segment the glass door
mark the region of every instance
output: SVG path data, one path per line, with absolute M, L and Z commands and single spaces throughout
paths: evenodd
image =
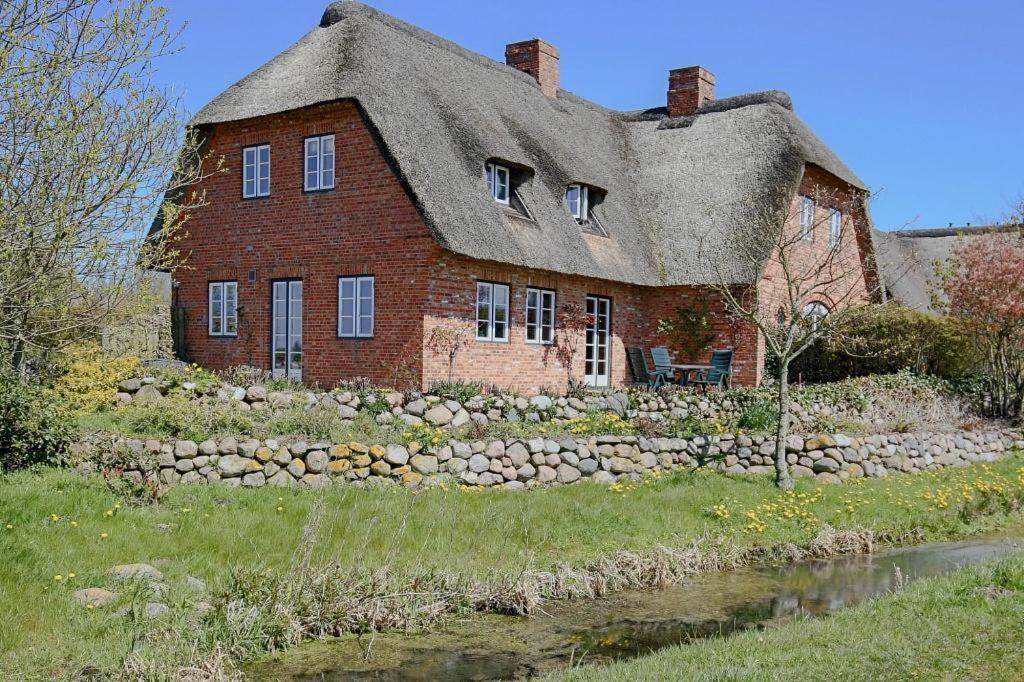
M 272 372 L 274 376 L 286 377 L 301 381 L 302 377 L 302 324 L 303 284 L 301 280 L 284 280 L 272 282 Z
M 588 296 L 586 300 L 586 311 L 589 319 L 586 334 L 585 361 L 585 380 L 588 385 L 596 387 L 609 387 L 610 374 L 611 316 L 611 301 L 608 297 Z

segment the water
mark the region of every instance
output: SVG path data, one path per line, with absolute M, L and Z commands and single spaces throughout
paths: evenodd
M 884 552 L 698 576 L 686 584 L 655 591 L 619 593 L 608 598 L 555 604 L 532 618 L 482 616 L 450 624 L 444 631 L 415 635 L 390 634 L 312 643 L 260 662 L 249 671 L 257 679 L 349 681 L 494 680 L 521 679 L 579 662 L 599 663 L 638 656 L 700 638 L 722 636 L 740 629 L 761 627 L 804 616 L 825 616 L 874 596 L 889 593 L 902 581 L 941 575 L 1024 548 L 1024 539 L 994 538 L 955 543 L 939 543 Z

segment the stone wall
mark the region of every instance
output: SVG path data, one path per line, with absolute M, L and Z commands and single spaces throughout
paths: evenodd
M 80 469 L 87 472 L 101 466 L 122 468 L 126 477 L 138 481 L 256 487 L 267 485 L 321 487 L 337 483 L 402 485 L 412 488 L 444 483 L 513 489 L 573 483 L 584 479 L 605 485 L 674 469 L 704 467 L 730 473 L 771 473 L 774 441 L 767 437 L 724 434 L 687 439 L 604 436 L 556 441 L 537 438 L 529 440 L 453 441 L 438 447 L 422 447 L 416 444 L 368 445 L 354 442 L 345 444 L 243 440 L 229 437 L 197 443 L 192 441 L 127 440 L 85 443 L 79 447 Z M 910 473 L 997 459 L 1010 449 L 1024 449 L 1024 436 L 1020 432 L 994 431 L 900 434 L 851 437 L 841 434 L 790 437 L 787 443 L 788 459 L 796 476 L 815 477 L 824 483 L 839 483 L 852 478 L 885 476 L 895 472 Z

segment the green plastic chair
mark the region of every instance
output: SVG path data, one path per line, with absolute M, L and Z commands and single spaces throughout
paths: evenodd
M 731 386 L 733 349 L 714 350 L 710 363 L 710 369 L 699 371 L 688 383 L 695 385 L 699 385 L 705 392 L 710 385 L 720 388 Z
M 645 385 L 650 389 L 654 389 L 666 384 L 672 377 L 671 371 L 665 371 L 657 368 L 651 369 L 647 362 L 643 349 L 638 347 L 627 348 L 627 355 L 633 375 L 635 383 Z
M 671 367 L 672 363 L 671 357 L 667 348 L 663 347 L 655 347 L 651 349 L 651 355 L 654 362 L 655 369 L 668 371 L 673 376 L 675 370 Z

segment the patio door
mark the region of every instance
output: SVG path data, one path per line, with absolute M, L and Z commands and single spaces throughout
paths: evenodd
M 303 284 L 301 280 L 281 280 L 272 282 L 272 345 L 271 349 L 272 367 L 272 375 L 279 377 L 286 377 L 301 381 L 302 375 L 302 330 Z
M 611 301 L 608 297 L 588 296 L 586 300 L 586 310 L 589 320 L 586 332 L 585 365 L 585 380 L 588 385 L 596 387 L 609 387 L 610 373 L 611 332 Z

